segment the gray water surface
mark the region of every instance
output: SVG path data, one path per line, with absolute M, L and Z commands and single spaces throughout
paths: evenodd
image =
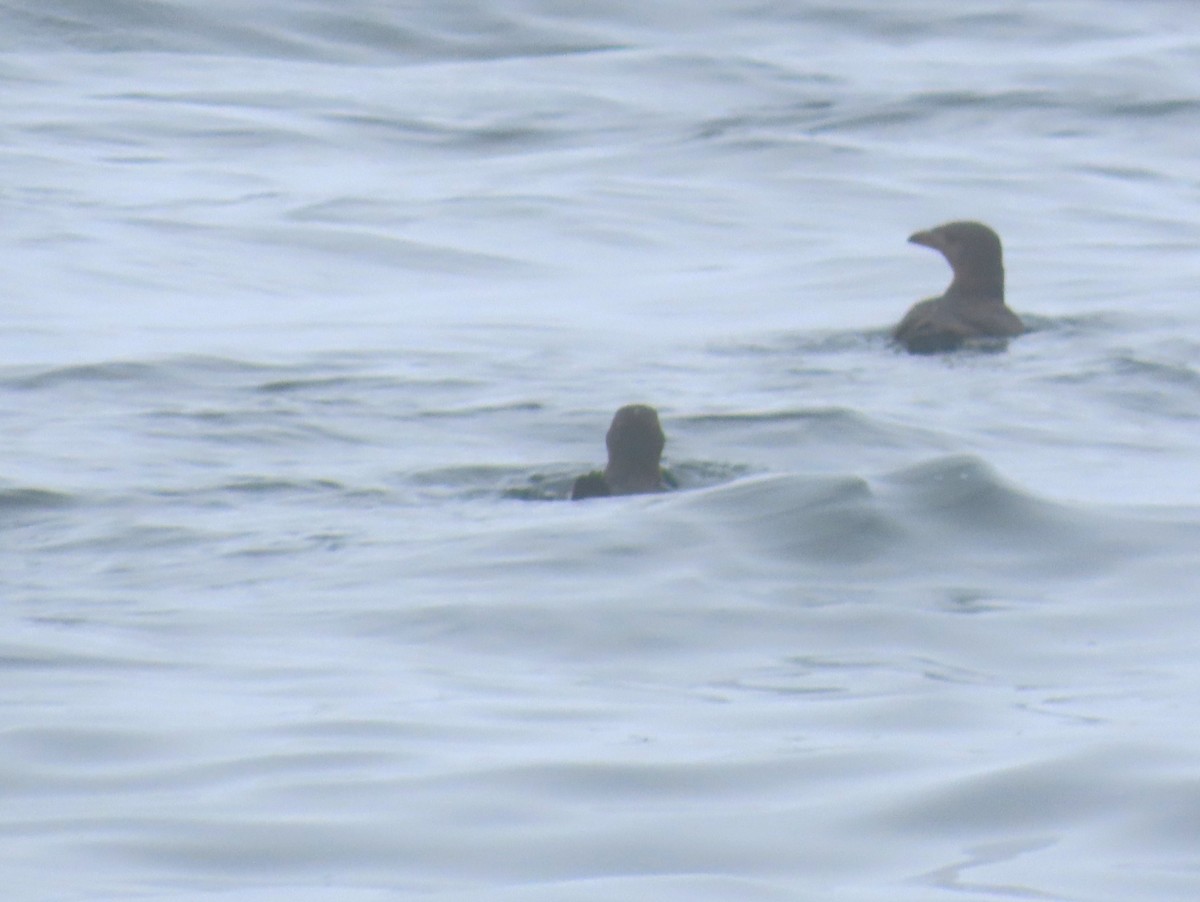
M 0 879 L 7 899 L 470 900 L 730 900 L 1192 902 L 1200 895 L 1200 671 L 1195 662 L 1200 534 L 1200 226 L 1200 32 L 1187 2 L 623 3 L 152 2 L 92 4 L 39 0 L 0 7 L 0 674 Z M 936 254 L 904 243 L 909 233 L 956 217 L 986 220 L 1004 237 L 1010 302 L 1033 329 L 1004 350 L 914 359 L 888 346 L 887 330 L 914 300 L 939 293 L 950 274 Z M 601 464 L 611 412 L 630 401 L 659 408 L 678 492 L 565 504 L 574 476 Z

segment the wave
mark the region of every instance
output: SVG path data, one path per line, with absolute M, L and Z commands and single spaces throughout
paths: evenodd
M 954 454 L 868 480 L 851 477 L 816 478 L 793 476 L 764 477 L 709 491 L 679 503 L 696 506 L 725 524 L 737 524 L 738 541 L 751 543 L 760 557 L 788 562 L 803 568 L 870 564 L 895 578 L 922 580 L 931 573 L 943 578 L 986 574 L 990 582 L 1002 581 L 1006 571 L 1014 583 L 1026 584 L 1034 576 L 1061 577 L 1100 572 L 1122 559 L 1160 547 L 1171 548 L 1189 540 L 1191 528 L 1130 511 L 1060 503 L 1040 498 L 1007 482 L 980 458 Z
M 568 20 L 553 21 L 480 4 L 449 3 L 426 7 L 405 7 L 403 16 L 392 14 L 390 7 L 361 0 L 339 3 L 266 3 L 252 9 L 231 1 L 198 5 L 190 2 L 117 0 L 102 5 L 61 0 L 31 1 L 6 4 L 0 15 L 0 30 L 6 50 L 42 49 L 110 53 L 145 52 L 248 56 L 312 61 L 368 63 L 383 60 L 499 59 L 592 52 L 613 47 L 611 40 Z
M 199 355 L 181 355 L 171 358 L 136 360 L 113 360 L 43 367 L 14 367 L 0 372 L 0 385 L 16 389 L 37 390 L 92 384 L 107 386 L 123 384 L 156 387 L 167 384 L 235 378 L 272 371 L 272 366 L 227 358 Z
M 1162 549 L 1177 549 L 1196 539 L 1194 527 L 1148 512 L 1065 504 L 1040 498 L 1007 482 L 981 459 L 954 454 L 876 477 L 775 474 L 742 475 L 717 466 L 682 491 L 609 500 L 603 504 L 564 505 L 546 519 L 547 536 L 534 524 L 488 540 L 487 547 L 476 547 L 472 536 L 461 539 L 481 561 L 523 560 L 527 566 L 556 568 L 559 560 L 591 561 L 581 568 L 610 566 L 613 552 L 647 567 L 669 561 L 679 565 L 702 557 L 720 569 L 748 569 L 758 575 L 789 573 L 799 577 L 855 571 L 857 579 L 922 584 L 934 579 L 948 591 L 982 582 L 993 587 L 1008 582 L 1026 592 L 1032 580 L 1065 578 L 1098 573 L 1132 557 Z M 540 483 L 517 471 L 461 474 L 470 481 L 529 480 L 509 497 L 563 498 L 571 476 L 562 470 L 546 475 Z M 540 555 L 508 557 L 516 546 L 541 548 Z M 447 559 L 444 549 L 431 556 L 430 562 Z M 966 592 L 964 604 L 975 604 Z
M 778 410 L 704 414 L 681 417 L 676 420 L 685 430 L 702 431 L 707 427 L 741 427 L 747 432 L 747 440 L 757 444 L 770 441 L 767 435 L 784 427 L 778 438 L 780 443 L 797 446 L 804 442 L 823 441 L 842 445 L 900 447 L 911 443 L 916 436 L 925 437 L 925 432 L 917 427 L 901 426 L 842 407 L 815 408 L 785 408 Z
M 27 487 L 0 486 L 0 515 L 7 513 L 19 513 L 56 510 L 69 506 L 79 500 L 77 496 L 67 493 Z

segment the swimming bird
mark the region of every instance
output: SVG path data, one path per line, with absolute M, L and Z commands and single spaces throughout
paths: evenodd
M 660 463 L 665 440 L 656 409 L 647 405 L 635 404 L 621 407 L 614 416 L 606 436 L 608 462 L 604 471 L 589 473 L 576 479 L 572 489 L 571 500 L 578 500 L 586 498 L 658 492 L 666 490 Z
M 924 354 L 955 350 L 971 339 L 1013 337 L 1026 331 L 1023 323 L 1004 303 L 1004 272 L 1001 241 L 995 231 L 980 222 L 956 221 L 915 233 L 908 238 L 909 242 L 938 250 L 944 255 L 953 272 L 952 282 L 940 297 L 924 300 L 914 305 L 892 332 L 893 339 L 911 353 Z

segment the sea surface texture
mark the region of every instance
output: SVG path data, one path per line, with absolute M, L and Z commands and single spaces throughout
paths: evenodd
M 1197 902 L 1200 882 L 1200 9 L 1193 0 L 710 0 L 9 0 L 0 4 L 0 887 L 4 901 L 179 900 L 258 902 Z M 913 357 L 890 345 L 887 332 L 914 300 L 939 294 L 950 278 L 945 261 L 906 236 L 955 218 L 989 222 L 1004 239 L 1009 302 L 1032 330 L 1004 347 Z M 604 465 L 608 420 L 627 402 L 659 408 L 675 492 L 567 503 L 573 477 Z

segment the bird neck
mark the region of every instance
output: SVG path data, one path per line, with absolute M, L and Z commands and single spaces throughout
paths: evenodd
M 1003 303 L 1005 295 L 1005 285 L 1003 267 L 994 267 L 983 270 L 975 270 L 968 274 L 957 272 L 945 294 L 951 297 L 994 300 Z

